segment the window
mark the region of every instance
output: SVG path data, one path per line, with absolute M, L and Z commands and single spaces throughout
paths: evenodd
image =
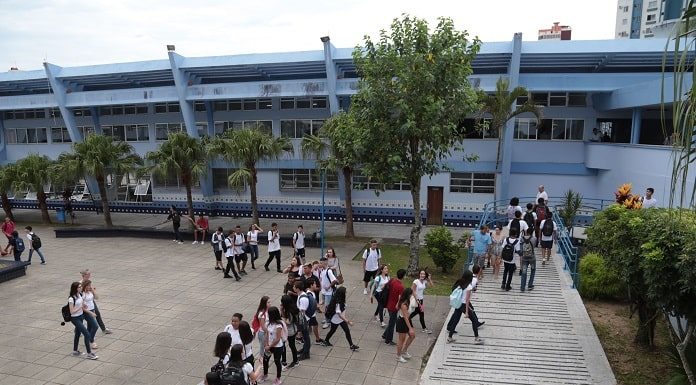
M 206 111 L 205 104 L 204 102 L 194 102 L 194 110 L 197 112 L 204 112 Z
M 259 99 L 258 102 L 258 109 L 268 110 L 272 109 L 272 100 L 270 99 Z
M 318 96 L 314 97 L 288 98 L 280 98 L 280 109 L 308 109 L 310 108 L 315 109 L 324 109 L 328 107 L 327 97 L 323 96 Z
M 622 25 L 627 25 L 628 21 L 629 20 L 625 18 L 623 19 L 622 20 Z
M 321 191 L 322 187 L 321 171 L 313 169 L 280 169 L 280 190 L 292 190 L 315 191 Z M 326 190 L 338 190 L 338 182 L 337 173 L 328 171 L 326 175 Z
M 125 125 L 106 125 L 102 127 L 103 135 L 112 137 L 114 140 L 121 141 L 126 141 L 125 130 Z
M 450 192 L 457 193 L 472 193 L 493 194 L 495 190 L 495 173 L 456 172 L 452 172 L 450 175 Z
M 178 103 L 176 102 L 170 102 L 168 103 L 163 103 L 155 104 L 155 113 L 165 113 L 170 112 L 168 113 L 180 112 L 180 107 Z
M 528 140 L 537 140 L 537 123 L 536 119 L 532 118 L 519 118 L 515 120 L 514 131 L 514 135 L 515 139 Z
M 51 139 L 52 143 L 70 143 L 71 141 L 68 131 L 66 127 L 52 127 L 51 130 Z
M 323 109 L 327 108 L 327 98 L 325 97 L 316 97 L 312 98 L 312 108 L 319 109 Z
M 199 136 L 201 137 L 208 136 L 208 126 L 207 122 L 196 122 L 196 132 L 197 130 Z
M 324 124 L 324 120 L 281 120 L 281 135 L 290 138 L 302 138 L 304 135 L 317 134 Z
M 299 98 L 295 100 L 296 106 L 296 108 L 299 109 L 307 109 L 311 107 L 311 99 L 309 98 L 305 98 L 299 99 Z
M 234 190 L 238 189 L 242 191 L 246 189 L 246 184 L 241 188 L 234 188 L 229 186 L 228 179 L 230 175 L 234 173 L 237 169 L 219 168 L 213 168 L 212 171 L 213 183 L 213 187 L 214 191 L 227 190 Z
M 62 117 L 60 110 L 57 108 L 53 108 L 49 110 L 49 117 L 54 118 L 58 118 Z
M 243 110 L 256 110 L 257 108 L 257 100 L 255 99 L 244 99 L 242 103 L 243 107 Z
M 130 142 L 133 141 L 149 141 L 149 128 L 147 124 L 131 124 L 125 126 L 125 140 Z
M 83 138 L 87 138 L 90 134 L 91 135 L 95 133 L 94 127 L 92 126 L 78 126 L 77 128 L 81 133 Z
M 406 191 L 410 191 L 410 183 L 401 181 L 396 183 L 383 185 L 372 180 L 365 175 L 364 176 L 360 170 L 355 170 L 353 174 L 353 189 L 363 190 L 382 190 L 380 189 L 389 190 Z
M 147 114 L 148 110 L 147 105 L 116 105 L 114 106 L 105 106 L 100 108 L 99 111 L 100 115 L 104 116 L 115 115 L 124 115 Z M 166 112 L 166 104 L 160 104 L 156 106 L 156 113 L 159 105 L 159 110 L 162 112 Z M 88 114 L 83 116 L 89 116 Z
M 564 92 L 560 93 L 556 92 L 551 92 L 549 95 L 549 106 L 566 106 L 567 102 L 567 94 Z
M 543 119 L 540 124 L 533 118 L 517 118 L 515 121 L 515 127 L 514 131 L 515 139 L 522 140 L 583 140 L 584 120 L 580 119 Z
M 657 1 L 649 1 L 648 4 L 648 8 L 653 8 L 657 7 Z
M 213 107 L 214 111 L 226 111 L 227 109 L 227 102 L 225 101 L 217 101 L 213 103 Z
M 294 109 L 294 98 L 281 98 L 280 104 L 280 108 L 283 109 Z
M 185 129 L 185 125 L 182 123 L 156 123 L 155 126 L 156 136 L 156 140 L 167 140 L 169 133 L 173 133 L 182 131 Z
M 656 19 L 656 15 L 654 14 L 648 14 L 647 17 L 646 21 L 650 22 L 651 21 L 655 21 Z
M 228 103 L 228 110 L 233 111 L 243 110 L 242 109 L 242 101 L 240 100 L 230 100 Z
M 40 144 L 48 142 L 47 137 L 47 128 L 9 128 L 5 130 L 6 143 L 11 144 Z
M 16 110 L 8 111 L 4 112 L 3 116 L 5 120 L 11 120 L 34 119 L 41 119 L 45 118 L 45 109 L 31 109 L 29 110 Z
M 153 175 L 153 180 L 154 184 L 158 187 L 165 188 L 179 188 L 179 179 L 177 173 L 167 173 L 166 175 L 156 174 Z
M 568 94 L 568 106 L 571 107 L 585 107 L 586 105 L 586 96 L 588 96 L 584 93 L 572 93 L 572 92 Z
M 535 105 L 544 106 L 548 106 L 548 93 L 532 93 L 532 99 Z

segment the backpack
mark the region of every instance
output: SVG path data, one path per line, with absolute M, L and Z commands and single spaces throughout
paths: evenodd
M 64 322 L 71 322 L 71 315 L 69 305 L 69 303 L 63 306 L 62 305 L 61 311 Z
M 515 246 L 518 242 L 517 238 L 514 242 L 510 243 L 509 238 L 505 240 L 505 244 L 502 250 L 502 259 L 507 262 L 511 262 L 512 261 L 514 256 Z
M 251 327 L 254 332 L 256 332 L 261 328 L 260 323 L 260 321 L 258 317 L 258 311 L 254 314 L 254 318 L 253 316 Z
M 369 258 L 370 252 L 370 247 L 367 247 L 367 248 L 363 254 L 365 257 L 366 260 L 368 256 Z M 377 256 L 378 259 L 381 258 L 381 252 L 379 248 L 376 248 Z
M 527 224 L 529 228 L 530 229 L 534 230 L 535 222 L 533 212 L 529 211 L 527 211 L 524 216 L 523 219 Z
M 225 370 L 225 366 L 223 362 L 224 357 L 222 358 L 220 358 L 218 362 L 214 365 L 211 367 L 210 372 L 212 372 L 220 374 Z
M 33 249 L 38 250 L 42 245 L 40 237 L 34 233 L 31 233 L 31 237 L 32 247 Z
M 335 306 L 328 306 L 327 304 L 327 308 L 325 310 L 326 319 L 329 320 L 336 314 L 335 311 Z M 341 310 L 344 311 L 345 309 L 345 305 L 338 305 L 341 306 Z
M 313 294 L 312 295 L 305 293 L 301 295 L 300 294 L 300 298 L 305 295 L 308 299 L 308 307 L 305 311 L 305 315 L 311 318 L 312 317 L 316 315 L 317 303 L 315 298 Z
M 227 252 L 228 248 L 228 246 L 226 244 L 227 236 L 220 241 L 221 248 L 223 252 Z
M 25 250 L 25 246 L 23 240 L 19 237 L 17 237 L 15 241 L 16 247 L 15 245 L 15 250 L 20 253 L 24 251 Z
M 242 366 L 238 366 L 231 363 L 220 375 L 220 384 L 225 385 L 247 385 L 248 383 L 244 372 Z M 244 364 L 244 362 L 241 363 Z
M 535 209 L 535 210 L 537 217 L 537 221 L 539 221 L 539 222 L 546 219 L 547 210 L 546 207 L 537 205 Z
M 462 301 L 463 289 L 459 286 L 457 286 L 452 292 L 449 297 L 449 303 L 452 308 L 458 309 L 462 305 Z
M 526 240 L 523 236 L 522 241 L 522 258 L 526 261 L 531 261 L 535 259 L 534 248 L 533 243 L 532 245 L 531 237 L 527 239 Z
M 509 232 L 513 234 L 513 230 L 516 230 L 516 234 L 520 236 L 521 230 L 520 220 L 516 218 L 514 219 L 512 219 L 510 226 Z
M 549 219 L 544 222 L 544 225 L 542 229 L 542 234 L 545 236 L 550 236 L 553 234 L 554 228 L 553 220 Z
M 385 285 L 383 288 L 381 298 L 383 307 L 387 308 L 386 307 L 388 301 L 390 290 L 390 284 L 393 278 L 390 278 L 390 279 Z
M 220 245 L 223 240 L 221 240 L 222 235 L 218 235 L 217 233 L 213 233 L 213 240 L 216 240 L 217 242 L 218 243 L 212 242 L 210 243 L 215 251 L 219 250 L 223 250 L 222 249 Z

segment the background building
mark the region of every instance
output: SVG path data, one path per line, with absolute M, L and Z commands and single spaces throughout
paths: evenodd
M 615 38 L 619 39 L 624 38 L 638 39 L 639 38 L 662 37 L 668 37 L 672 30 L 676 21 L 680 18 L 687 1 L 688 0 L 618 0 L 615 34 Z
M 571 40 L 571 34 L 572 32 L 571 27 L 562 25 L 558 22 L 554 22 L 552 27 L 548 29 L 542 29 L 538 30 L 538 40 Z

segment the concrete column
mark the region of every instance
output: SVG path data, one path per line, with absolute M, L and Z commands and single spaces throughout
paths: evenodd
M 640 142 L 641 129 L 642 111 L 642 107 L 635 107 L 632 111 L 632 115 L 631 138 L 631 144 L 639 144 Z
M 334 48 L 330 41 L 329 35 L 321 38 L 323 46 L 327 79 L 327 86 L 329 106 L 331 115 L 333 115 L 339 111 L 338 99 L 336 93 L 336 85 L 337 79 L 336 68 L 332 57 Z
M 6 160 L 7 162 L 6 139 L 6 135 L 4 123 L 4 112 L 0 111 L 0 162 L 5 163 Z M 47 135 L 50 135 L 50 132 L 47 131 Z M 49 128 L 46 129 L 49 130 Z
M 62 117 L 73 143 L 82 142 L 83 140 L 82 133 L 77 128 L 75 119 L 71 109 L 66 107 L 66 90 L 64 84 L 55 76 L 61 71 L 61 67 L 44 62 L 44 68 L 50 85 L 53 91 L 54 96 Z
M 510 197 L 510 181 L 512 157 L 512 151 L 514 136 L 514 118 L 506 123 L 503 134 L 502 155 L 502 160 L 500 170 L 496 170 L 500 179 L 500 190 L 495 194 L 496 200 L 507 199 Z M 522 37 L 522 33 L 515 33 L 512 43 L 512 53 L 510 63 L 508 69 L 509 89 L 511 90 L 518 86 L 519 82 L 519 76 L 521 53 Z
M 195 116 L 192 102 L 186 100 L 186 91 L 188 87 L 188 79 L 183 70 L 179 68 L 184 59 L 184 57 L 175 53 L 173 50 L 169 50 L 168 54 L 179 101 L 181 111 L 188 135 L 195 138 L 199 138 L 195 123 Z
M 99 107 L 90 107 L 91 115 L 94 128 L 96 134 L 103 135 L 103 131 L 100 122 Z

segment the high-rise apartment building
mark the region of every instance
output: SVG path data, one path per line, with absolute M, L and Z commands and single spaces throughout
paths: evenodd
M 615 38 L 619 39 L 624 38 L 639 39 L 637 38 L 665 37 L 670 34 L 675 23 L 681 15 L 687 0 L 618 0 L 615 33 Z
M 558 22 L 554 22 L 552 27 L 548 29 L 542 29 L 538 30 L 538 40 L 571 40 L 571 35 L 572 31 L 570 26 L 566 26 L 562 25 Z

